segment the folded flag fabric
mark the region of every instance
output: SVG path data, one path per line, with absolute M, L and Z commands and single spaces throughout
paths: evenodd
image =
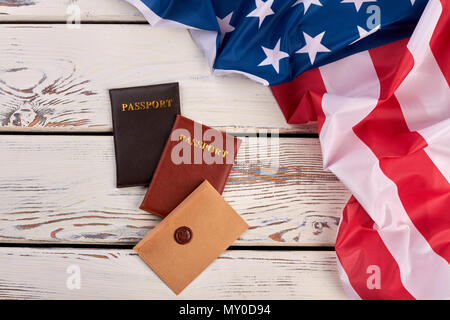
M 163 26 L 189 29 L 193 38 L 205 54 L 211 67 L 218 73 L 227 72 L 238 72 L 267 85 L 275 85 L 292 80 L 302 72 L 339 59 L 354 53 L 410 36 L 427 1 L 420 0 L 288 0 L 126 0 L 138 8 L 153 26 Z
M 317 120 L 325 169 L 332 171 L 354 194 L 344 210 L 336 243 L 337 264 L 345 289 L 350 297 L 366 299 L 450 299 L 450 92 L 449 88 L 450 70 L 450 0 L 235 0 L 126 0 L 138 8 L 152 25 L 187 28 L 204 53 L 214 72 L 237 72 L 270 86 L 287 121 L 294 124 Z

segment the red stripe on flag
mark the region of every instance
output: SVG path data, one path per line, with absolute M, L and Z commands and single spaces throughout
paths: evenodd
M 449 55 L 450 51 L 450 1 L 446 0 L 441 0 L 442 8 L 443 6 L 442 14 L 437 25 L 434 33 L 430 43 L 431 49 L 436 60 L 449 85 L 450 85 L 450 59 Z
M 396 183 L 401 201 L 413 223 L 422 234 L 433 249 L 437 253 L 447 260 L 450 264 L 450 216 L 448 213 L 450 206 L 450 188 L 445 178 L 430 159 L 424 150 L 420 150 L 402 158 L 396 158 L 380 160 L 380 166 L 384 173 Z
M 405 300 L 414 298 L 404 287 L 401 280 L 400 271 L 397 263 L 383 242 L 378 233 L 373 227 L 374 223 L 365 211 L 353 196 L 352 196 L 344 210 L 336 243 L 336 250 L 339 260 L 347 275 L 352 286 L 362 299 L 400 299 Z M 379 283 L 376 282 L 376 276 L 379 276 Z
M 409 131 L 402 110 L 397 99 L 393 94 L 398 84 L 402 82 L 405 76 L 412 67 L 413 59 L 410 53 L 393 44 L 391 50 L 379 49 L 379 48 L 369 51 L 381 83 L 381 98 L 379 104 L 366 118 L 353 128 L 356 135 L 369 147 L 379 160 L 383 173 L 396 184 L 401 202 L 411 220 L 436 253 L 450 261 L 450 247 L 448 243 L 450 236 L 450 215 L 447 214 L 450 207 L 450 186 L 448 182 L 423 149 L 428 144 L 419 133 Z M 390 59 L 386 59 L 386 50 L 389 54 Z
M 295 124 L 306 123 L 310 121 L 318 121 L 319 125 L 319 133 L 323 124 L 325 117 L 321 107 L 323 95 L 325 94 L 326 90 L 322 77 L 318 68 L 303 73 L 292 81 L 271 87 L 273 93 L 288 123 Z

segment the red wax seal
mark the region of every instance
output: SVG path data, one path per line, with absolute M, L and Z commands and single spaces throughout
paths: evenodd
M 174 236 L 175 241 L 179 244 L 183 245 L 188 243 L 191 241 L 192 237 L 193 236 L 192 231 L 189 227 L 183 226 L 182 226 L 175 231 Z

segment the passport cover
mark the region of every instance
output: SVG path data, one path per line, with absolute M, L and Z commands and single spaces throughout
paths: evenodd
M 217 191 L 222 194 L 242 140 L 225 133 L 200 124 L 182 116 L 177 116 L 171 133 L 169 137 L 158 165 L 145 197 L 140 207 L 141 209 L 164 218 L 168 214 L 205 180 L 208 180 Z
M 186 287 L 239 237 L 249 226 L 240 216 L 222 197 L 208 181 L 205 181 L 197 188 L 142 240 L 134 247 L 135 251 L 170 288 L 174 292 L 178 294 Z M 184 238 L 183 244 L 178 243 L 177 230 L 190 230 L 190 235 Z
M 123 187 L 149 184 L 155 170 L 176 117 L 180 112 L 179 83 L 164 84 L 120 89 L 113 89 L 109 90 L 111 102 L 116 162 L 117 187 Z

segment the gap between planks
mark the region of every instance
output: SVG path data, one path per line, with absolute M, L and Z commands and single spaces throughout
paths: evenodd
M 180 85 L 181 104 L 182 114 L 197 121 L 218 128 L 227 129 L 233 132 L 254 132 L 266 130 L 276 130 L 282 133 L 317 133 L 317 124 L 288 125 L 269 88 L 239 75 L 212 75 L 203 54 L 196 46 L 186 30 L 163 29 L 142 25 L 84 25 L 78 30 L 69 30 L 63 25 L 4 25 L 0 26 L 0 37 L 3 41 L 0 46 L 0 131 L 24 131 L 111 132 L 111 114 L 108 89 L 178 81 Z
M 0 175 L 0 241 L 6 243 L 28 243 L 133 244 L 143 238 L 161 219 L 138 209 L 146 190 L 142 187 L 115 189 L 115 170 L 113 138 L 106 136 L 42 136 L 0 135 L 0 147 L 2 154 L 0 165 L 4 169 Z M 333 246 L 341 212 L 350 195 L 347 190 L 331 173 L 322 171 L 319 139 L 301 138 L 279 138 L 279 144 L 272 145 L 263 139 L 252 137 L 245 138 L 223 196 L 252 227 L 234 244 L 240 246 Z
M 277 254 L 270 252 L 270 257 L 260 253 L 231 251 L 224 254 L 206 273 L 182 294 L 187 298 L 249 298 L 256 299 L 273 298 L 308 299 L 317 298 L 336 299 L 345 297 L 338 282 L 333 256 L 328 253 L 296 253 L 294 259 L 291 253 L 284 252 Z M 16 298 L 48 298 L 99 297 L 97 288 L 115 298 L 172 298 L 171 292 L 154 276 L 144 276 L 144 272 L 152 274 L 147 267 L 136 261 L 143 273 L 138 275 L 137 285 L 150 285 L 151 291 L 146 286 L 140 290 L 130 290 L 129 283 L 120 282 L 112 292 L 108 289 L 111 283 L 100 277 L 117 276 L 116 270 L 109 269 L 105 275 L 103 265 L 97 268 L 95 260 L 103 260 L 102 252 L 77 249 L 68 253 L 62 253 L 67 249 L 16 249 L 12 252 L 4 248 L 0 248 L 0 260 L 7 258 L 1 265 L 8 266 L 8 273 L 12 270 L 25 271 L 19 282 L 13 273 L 3 281 L 0 291 L 1 297 Z M 9 0 L 0 0 L 0 23 L 10 22 L 15 23 L 51 22 L 65 23 L 67 16 L 66 12 L 69 1 L 36 0 L 32 1 L 25 0 L 18 2 L 24 5 L 2 7 L 1 4 Z M 95 1 L 79 0 L 83 23 L 146 23 L 145 19 L 131 6 L 121 0 L 99 0 Z M 63 287 L 52 287 L 57 281 L 53 278 L 54 270 L 65 284 L 65 265 L 69 262 L 77 262 L 81 260 L 91 277 L 98 278 L 95 286 L 89 285 L 87 289 L 77 293 L 69 292 Z M 110 124 L 94 124 L 89 127 L 78 126 L 79 122 L 73 122 L 73 127 L 62 119 L 61 126 L 51 127 L 13 127 L 3 126 L 0 131 L 15 132 L 111 132 Z M 276 111 L 271 122 L 279 125 L 268 129 L 276 129 L 283 133 L 314 133 L 318 130 L 315 124 L 302 126 L 285 126 L 280 120 L 280 113 Z M 129 273 L 129 260 L 136 259 L 135 255 L 125 250 L 116 251 L 105 254 L 118 257 L 121 262 L 113 262 Z M 218 126 L 211 123 L 214 127 L 234 133 L 242 132 L 249 133 L 259 132 L 259 128 L 232 126 Z M 36 270 L 50 270 L 46 275 L 40 274 L 27 283 L 30 274 L 35 275 Z M 226 268 L 226 261 L 242 260 Z M 317 220 L 315 224 L 320 230 L 323 224 Z M 271 98 L 272 110 L 278 110 Z M 252 270 L 252 275 L 245 277 L 247 270 Z M 258 95 L 263 91 L 259 89 L 252 94 Z M 42 268 L 44 259 L 49 268 Z M 256 279 L 255 272 L 263 276 Z M 217 279 L 226 279 L 218 284 Z M 289 255 L 285 260 L 281 255 Z M 37 263 L 39 268 L 31 267 Z M 132 269 L 131 273 L 135 273 L 137 269 Z M 246 267 L 237 269 L 242 264 Z M 55 107 L 56 113 L 61 110 Z M 28 68 L 33 70 L 33 64 Z M 67 108 L 60 113 L 67 112 Z M 235 81 L 231 76 L 230 81 Z M 238 272 L 232 270 L 244 270 Z M 156 294 L 145 294 L 151 292 Z
M 104 249 L 100 250 L 74 249 L 67 253 L 67 249 L 16 249 L 0 248 L 0 261 L 6 259 L 1 265 L 8 266 L 0 291 L 0 296 L 10 298 L 99 298 L 99 291 L 111 298 L 174 298 L 170 291 L 160 282 L 146 266 L 139 262 L 133 253 L 122 250 L 110 250 L 105 254 Z M 226 298 L 262 299 L 266 298 L 305 299 L 319 298 L 332 299 L 345 298 L 335 269 L 334 254 L 326 252 L 289 253 L 287 252 L 262 254 L 247 251 L 241 252 L 232 250 L 226 253 L 183 293 L 180 298 Z M 17 23 L 50 22 L 65 23 L 67 16 L 67 7 L 70 1 L 26 0 L 15 2 L 23 5 L 2 7 L 1 4 L 8 0 L 0 0 L 0 23 Z M 121 0 L 99 0 L 95 1 L 79 0 L 83 23 L 146 23 L 144 18 L 131 6 Z M 83 127 L 83 118 L 77 117 L 76 111 L 71 113 L 72 125 L 64 119 L 58 122 L 61 126 L 16 127 L 2 126 L 0 130 L 7 132 L 102 132 L 111 132 L 110 124 L 106 121 L 94 123 Z M 88 269 L 88 279 L 92 276 L 94 281 L 80 292 L 70 292 L 60 284 L 65 282 L 65 267 L 67 263 L 82 261 L 83 269 Z M 317 133 L 317 128 L 315 124 L 300 126 L 287 126 L 279 119 L 283 120 L 273 99 L 269 98 L 271 111 L 275 110 L 270 123 L 277 123 L 273 128 L 283 133 Z M 105 277 L 117 277 L 117 270 L 107 266 L 112 264 L 125 272 L 133 279 L 138 274 L 130 289 L 129 280 L 119 279 L 118 284 L 110 290 L 110 282 L 105 281 Z M 261 128 L 215 125 L 213 120 L 210 124 L 217 128 L 235 133 L 243 132 L 250 133 L 257 132 Z M 313 224 L 317 232 L 323 236 L 323 229 L 334 228 L 318 218 Z M 109 255 L 119 260 L 101 266 L 98 262 L 104 260 Z M 259 88 L 253 92 L 244 80 L 245 91 L 257 96 L 263 91 Z M 55 115 L 72 112 L 59 106 L 52 111 Z M 212 79 L 219 84 L 212 87 L 221 90 L 223 79 Z M 268 120 L 254 122 L 264 130 Z M 30 63 L 25 73 L 32 74 L 34 66 Z M 332 244 L 331 237 L 323 237 L 324 243 Z M 265 102 L 258 104 L 259 109 L 267 109 Z M 12 271 L 23 272 L 19 280 Z M 187 112 L 195 115 L 197 111 L 191 111 L 188 103 Z M 312 241 L 312 245 L 320 245 L 320 241 Z M 100 118 L 105 118 L 103 109 L 100 113 Z M 245 241 L 239 240 L 238 245 L 245 245 Z M 103 100 L 102 108 L 109 108 Z M 229 81 L 241 81 L 231 77 Z M 91 241 L 84 245 L 93 246 Z M 301 240 L 293 245 L 302 244 Z M 228 264 L 234 259 L 233 266 Z M 283 240 L 282 231 L 279 240 Z M 284 245 L 293 242 L 288 240 Z M 32 267 L 37 263 L 39 268 Z M 247 276 L 248 270 L 253 270 Z M 229 85 L 225 82 L 225 89 Z M 44 274 L 42 270 L 49 271 Z

